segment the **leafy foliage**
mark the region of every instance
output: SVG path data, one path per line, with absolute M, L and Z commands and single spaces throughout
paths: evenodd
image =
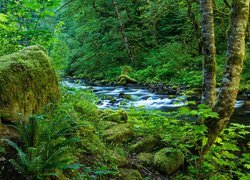
M 208 128 L 204 125 L 198 125 L 194 119 L 201 119 L 210 117 L 217 119 L 218 115 L 205 105 L 199 105 L 197 110 L 190 110 L 187 108 L 181 108 L 179 113 L 174 112 L 168 113 L 154 111 L 136 110 L 130 110 L 131 121 L 134 125 L 135 130 L 142 134 L 148 134 L 159 135 L 162 137 L 163 141 L 167 147 L 172 147 L 173 152 L 178 149 L 185 153 L 187 165 L 187 173 L 179 174 L 176 178 L 198 178 L 205 179 L 210 178 L 215 179 L 219 179 L 223 177 L 227 179 L 231 179 L 236 177 L 240 179 L 244 179 L 249 177 L 248 169 L 249 171 L 249 148 L 245 145 L 243 149 L 241 149 L 242 145 L 238 142 L 248 142 L 246 136 L 250 134 L 249 127 L 241 124 L 235 124 L 233 123 L 223 131 L 216 141 L 211 150 L 204 158 L 202 162 L 198 162 L 199 156 L 202 150 L 206 144 L 207 140 L 206 134 Z M 197 150 L 200 153 L 196 154 Z M 239 153 L 243 151 L 245 153 Z
M 73 136 L 73 132 L 77 130 L 77 126 L 73 120 L 69 116 L 65 116 L 65 114 L 63 119 L 62 116 L 63 115 L 55 114 L 53 120 L 49 120 L 42 116 L 35 116 L 31 117 L 29 123 L 25 123 L 21 122 L 15 127 L 18 131 L 20 135 L 20 139 L 24 144 L 20 147 L 15 143 L 11 141 L 6 139 L 5 141 L 14 148 L 16 149 L 18 156 L 18 160 L 11 160 L 11 162 L 19 172 L 23 174 L 26 178 L 37 179 L 42 179 L 47 176 L 60 176 L 63 172 L 57 170 L 73 169 L 72 166 L 76 160 L 75 152 L 71 151 L 79 140 L 77 136 Z M 59 115 L 58 119 L 55 115 Z

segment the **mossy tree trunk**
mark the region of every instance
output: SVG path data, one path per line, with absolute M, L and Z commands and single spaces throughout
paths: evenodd
M 206 104 L 210 105 L 211 107 L 214 105 L 216 97 L 216 69 L 215 52 L 216 54 L 215 42 L 213 12 L 213 1 L 211 0 L 200 0 L 201 21 L 201 25 L 202 31 L 201 30 L 202 40 L 202 52 L 204 56 L 203 65 L 203 80 L 202 87 L 203 91 L 202 98 L 203 103 Z
M 220 133 L 227 124 L 234 110 L 234 107 L 239 88 L 244 59 L 245 57 L 245 41 L 247 25 L 249 13 L 249 6 L 250 0 L 232 0 L 232 10 L 230 20 L 230 24 L 228 41 L 227 50 L 226 65 L 221 87 L 217 99 L 216 103 L 212 110 L 216 111 L 219 115 L 219 118 L 216 120 L 206 120 L 206 124 L 208 127 L 208 141 L 206 146 L 204 149 L 204 154 L 208 151 L 215 140 Z

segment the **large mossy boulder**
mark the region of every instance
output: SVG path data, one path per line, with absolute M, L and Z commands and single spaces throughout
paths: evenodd
M 179 169 L 179 168 L 184 162 L 184 155 L 178 150 L 177 150 L 170 148 L 164 148 L 154 154 L 154 165 L 156 168 L 158 170 L 164 174 L 169 175 L 170 175 L 174 172 Z
M 54 70 L 50 62 L 50 60 L 44 48 L 40 46 L 32 46 L 25 48 L 18 52 L 0 57 L 0 119 L 7 121 L 16 121 L 21 114 L 24 119 L 27 119 L 30 114 L 38 112 L 47 104 L 56 102 L 59 98 L 59 94 L 58 79 Z

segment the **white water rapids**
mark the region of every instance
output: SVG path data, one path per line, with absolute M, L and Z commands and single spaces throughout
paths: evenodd
M 86 86 L 73 81 L 65 80 L 62 81 L 62 85 L 67 87 L 79 89 L 90 89 L 101 99 L 97 104 L 99 108 L 103 109 L 108 108 L 114 109 L 132 107 L 143 107 L 147 109 L 162 109 L 162 110 L 171 108 L 175 108 L 187 105 L 187 96 L 177 96 L 161 95 L 153 93 L 146 89 L 139 87 L 132 87 L 110 86 Z M 245 101 L 236 101 L 235 108 L 241 108 Z M 129 96 L 132 98 L 130 99 L 125 98 L 121 95 Z

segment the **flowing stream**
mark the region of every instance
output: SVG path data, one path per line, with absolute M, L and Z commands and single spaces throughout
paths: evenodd
M 108 108 L 113 109 L 133 107 L 142 107 L 148 109 L 154 109 L 166 111 L 169 111 L 188 104 L 186 96 L 178 95 L 175 96 L 171 95 L 158 95 L 160 94 L 150 92 L 149 90 L 142 87 L 138 87 L 134 86 L 133 87 L 111 86 L 86 86 L 81 83 L 77 83 L 72 80 L 65 80 L 61 82 L 63 86 L 66 86 L 72 88 L 81 89 L 85 90 L 86 89 L 90 89 L 101 99 L 97 104 L 100 109 L 104 109 Z M 244 100 L 237 100 L 235 106 L 235 111 L 232 117 L 232 122 L 236 122 L 246 124 L 250 124 L 250 112 L 243 107 L 245 102 Z

